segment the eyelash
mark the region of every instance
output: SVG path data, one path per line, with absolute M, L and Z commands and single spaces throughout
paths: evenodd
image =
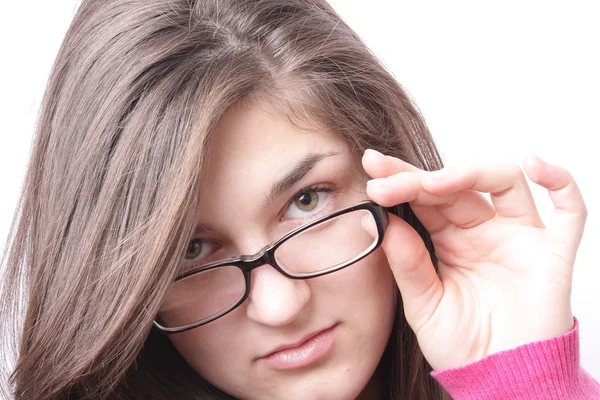
M 297 197 L 311 193 L 336 193 L 338 192 L 335 188 L 330 185 L 316 184 L 303 188 L 294 194 L 287 202 L 282 212 L 284 215 Z M 189 266 L 185 269 L 191 269 L 195 267 L 204 263 L 204 261 L 194 262 L 193 260 L 189 260 Z M 320 214 L 327 209 L 324 210 L 311 215 L 308 219 L 314 219 L 316 215 Z
M 286 204 L 285 209 L 284 207 L 283 214 L 287 211 L 294 201 L 297 198 L 310 193 L 337 193 L 337 190 L 333 187 L 327 185 L 319 184 L 315 184 L 317 185 L 312 185 L 304 188 L 300 190 L 291 197 Z
M 321 184 L 316 184 L 304 188 L 300 190 L 291 197 L 287 204 L 290 205 L 296 198 L 301 196 L 307 194 L 315 192 L 333 192 L 336 190 L 330 186 Z

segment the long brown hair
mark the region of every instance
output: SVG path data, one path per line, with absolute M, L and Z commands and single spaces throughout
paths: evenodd
M 210 133 L 228 107 L 253 95 L 270 100 L 291 122 L 312 121 L 339 134 L 357 155 L 371 147 L 429 170 L 441 168 L 442 163 L 424 121 L 410 98 L 357 36 L 324 0 L 83 0 L 60 48 L 44 95 L 24 187 L 3 260 L 6 267 L 3 279 L 0 318 L 3 323 L 3 348 L 17 357 L 9 388 L 16 399 L 103 398 L 136 399 L 218 399 L 231 398 L 210 385 L 193 371 L 165 338 L 151 329 L 152 321 L 170 285 L 193 228 L 203 160 Z M 392 335 L 379 367 L 385 399 L 440 399 L 445 395 L 433 378 L 399 306 Z M 408 206 L 394 209 L 418 230 L 436 262 L 430 238 Z

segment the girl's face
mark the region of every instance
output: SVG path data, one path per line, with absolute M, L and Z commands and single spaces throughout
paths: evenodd
M 169 336 L 173 344 L 191 366 L 205 379 L 235 397 L 246 399 L 348 399 L 357 397 L 373 375 L 389 338 L 395 314 L 396 286 L 383 251 L 378 249 L 363 260 L 337 272 L 307 280 L 290 280 L 268 265 L 253 269 L 249 296 L 243 304 L 225 316 L 198 328 Z M 301 131 L 279 118 L 266 102 L 245 102 L 228 111 L 213 134 L 200 196 L 199 226 L 193 241 L 205 260 L 211 261 L 236 254 L 251 255 L 278 239 L 288 227 L 309 222 L 313 216 L 322 216 L 338 209 L 367 199 L 365 192 L 366 179 L 344 141 L 323 130 Z M 290 180 L 290 174 L 308 159 L 317 160 Z M 195 254 L 193 253 L 182 262 L 182 268 L 193 266 Z M 160 317 L 168 320 L 170 311 L 164 311 Z M 287 176 L 287 185 L 278 185 Z

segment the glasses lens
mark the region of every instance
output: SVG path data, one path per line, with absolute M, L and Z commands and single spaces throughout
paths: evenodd
M 230 309 L 244 296 L 246 284 L 243 272 L 235 266 L 224 266 L 197 273 L 175 282 L 159 311 L 159 317 L 163 326 L 170 327 L 181 327 L 201 321 L 205 321 Z
M 361 219 L 365 217 L 373 219 L 372 214 L 366 210 L 356 210 L 325 221 L 310 228 L 290 238 L 281 244 L 274 253 L 277 263 L 288 273 L 295 276 L 311 275 L 317 273 L 332 271 L 344 267 L 368 253 L 376 246 L 377 239 L 368 234 L 362 226 Z

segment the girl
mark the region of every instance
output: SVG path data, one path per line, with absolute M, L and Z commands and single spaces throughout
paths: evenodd
M 2 321 L 13 320 L 25 308 L 18 360 L 10 389 L 16 399 L 228 399 L 313 399 L 572 398 L 599 398 L 600 388 L 578 364 L 577 323 L 570 311 L 571 273 L 587 210 L 577 186 L 567 170 L 529 158 L 524 169 L 532 181 L 548 189 L 557 211 L 547 227 L 541 222 L 522 171 L 516 166 L 490 164 L 445 170 L 423 119 L 401 88 L 325 1 L 312 0 L 236 0 L 221 1 L 107 0 L 82 2 L 61 48 L 44 99 L 3 287 Z M 491 193 L 492 205 L 480 193 Z

